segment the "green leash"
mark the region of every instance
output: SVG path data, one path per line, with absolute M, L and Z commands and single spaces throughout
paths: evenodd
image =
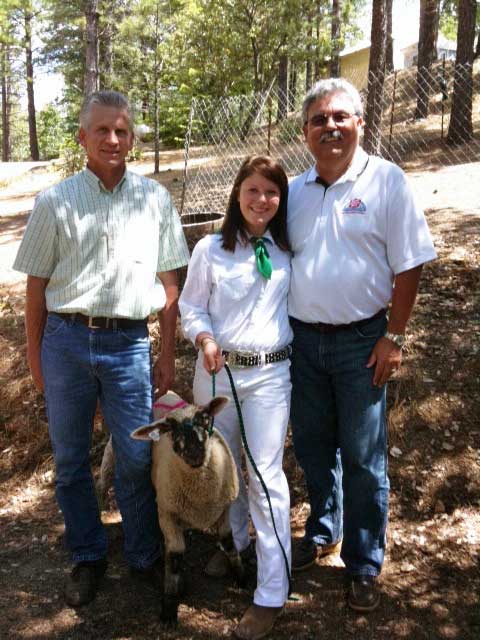
M 283 555 L 289 587 L 288 595 L 289 599 L 292 592 L 292 584 L 291 575 L 285 550 L 279 537 L 277 530 L 269 493 L 265 483 L 256 465 L 248 445 L 244 425 L 241 409 L 233 379 L 229 366 L 226 363 L 224 366 L 227 373 L 239 420 L 242 442 L 244 446 L 245 452 L 264 491 L 268 504 L 274 530 L 275 535 Z M 215 397 L 215 372 L 212 372 L 212 397 Z

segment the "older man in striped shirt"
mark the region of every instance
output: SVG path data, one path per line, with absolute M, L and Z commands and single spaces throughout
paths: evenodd
M 65 519 L 65 538 L 74 566 L 65 586 L 65 600 L 72 606 L 79 606 L 93 599 L 106 568 L 107 538 L 99 516 L 89 458 L 89 450 L 97 399 L 111 433 L 116 457 L 115 491 L 122 516 L 127 563 L 142 576 L 153 577 L 161 550 L 155 500 L 150 478 L 150 446 L 129 436 L 135 427 L 150 421 L 152 405 L 151 361 L 147 317 L 158 311 L 162 336 L 162 347 L 153 369 L 153 386 L 159 395 L 167 391 L 174 379 L 174 348 L 178 291 L 176 269 L 188 263 L 188 251 L 179 218 L 167 190 L 155 182 L 126 171 L 125 159 L 133 144 L 132 116 L 127 99 L 115 91 L 93 93 L 85 102 L 81 111 L 79 139 L 87 154 L 87 168 L 44 192 L 37 199 L 13 267 L 28 274 L 26 304 L 27 357 L 34 383 L 45 394 L 50 433 L 56 468 L 56 496 Z

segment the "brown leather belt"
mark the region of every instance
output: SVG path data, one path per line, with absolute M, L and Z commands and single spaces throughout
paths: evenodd
M 324 334 L 334 333 L 343 330 L 347 330 L 353 328 L 359 328 L 373 320 L 377 319 L 386 315 L 386 309 L 382 309 L 372 316 L 361 320 L 346 324 L 331 324 L 319 322 L 317 323 L 308 323 L 293 317 L 290 317 L 290 321 L 293 326 L 298 325 L 307 327 L 319 333 Z
M 55 314 L 72 322 L 78 322 L 92 329 L 104 329 L 114 331 L 121 329 L 128 329 L 147 325 L 147 319 L 112 318 L 87 316 L 80 313 L 64 313 L 54 312 Z

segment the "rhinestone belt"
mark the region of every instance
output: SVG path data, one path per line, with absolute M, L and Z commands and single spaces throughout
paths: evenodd
M 286 360 L 291 354 L 292 350 L 289 344 L 288 346 L 283 349 L 276 352 L 266 353 L 257 353 L 238 351 L 222 351 L 222 354 L 225 358 L 226 363 L 231 367 L 236 368 L 240 368 L 256 366 L 260 366 L 264 364 L 270 364 Z

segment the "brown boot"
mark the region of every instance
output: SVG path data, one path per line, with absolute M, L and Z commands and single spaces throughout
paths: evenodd
M 259 640 L 269 634 L 272 629 L 277 618 L 283 610 L 283 607 L 268 607 L 252 604 L 246 611 L 234 631 L 235 637 L 241 640 Z
M 231 569 L 230 563 L 226 554 L 222 549 L 218 549 L 206 564 L 204 571 L 209 577 L 220 578 L 224 577 L 230 573 Z M 250 542 L 249 546 L 240 552 L 241 559 L 245 569 L 251 573 L 256 571 L 257 566 L 255 546 L 254 543 Z

